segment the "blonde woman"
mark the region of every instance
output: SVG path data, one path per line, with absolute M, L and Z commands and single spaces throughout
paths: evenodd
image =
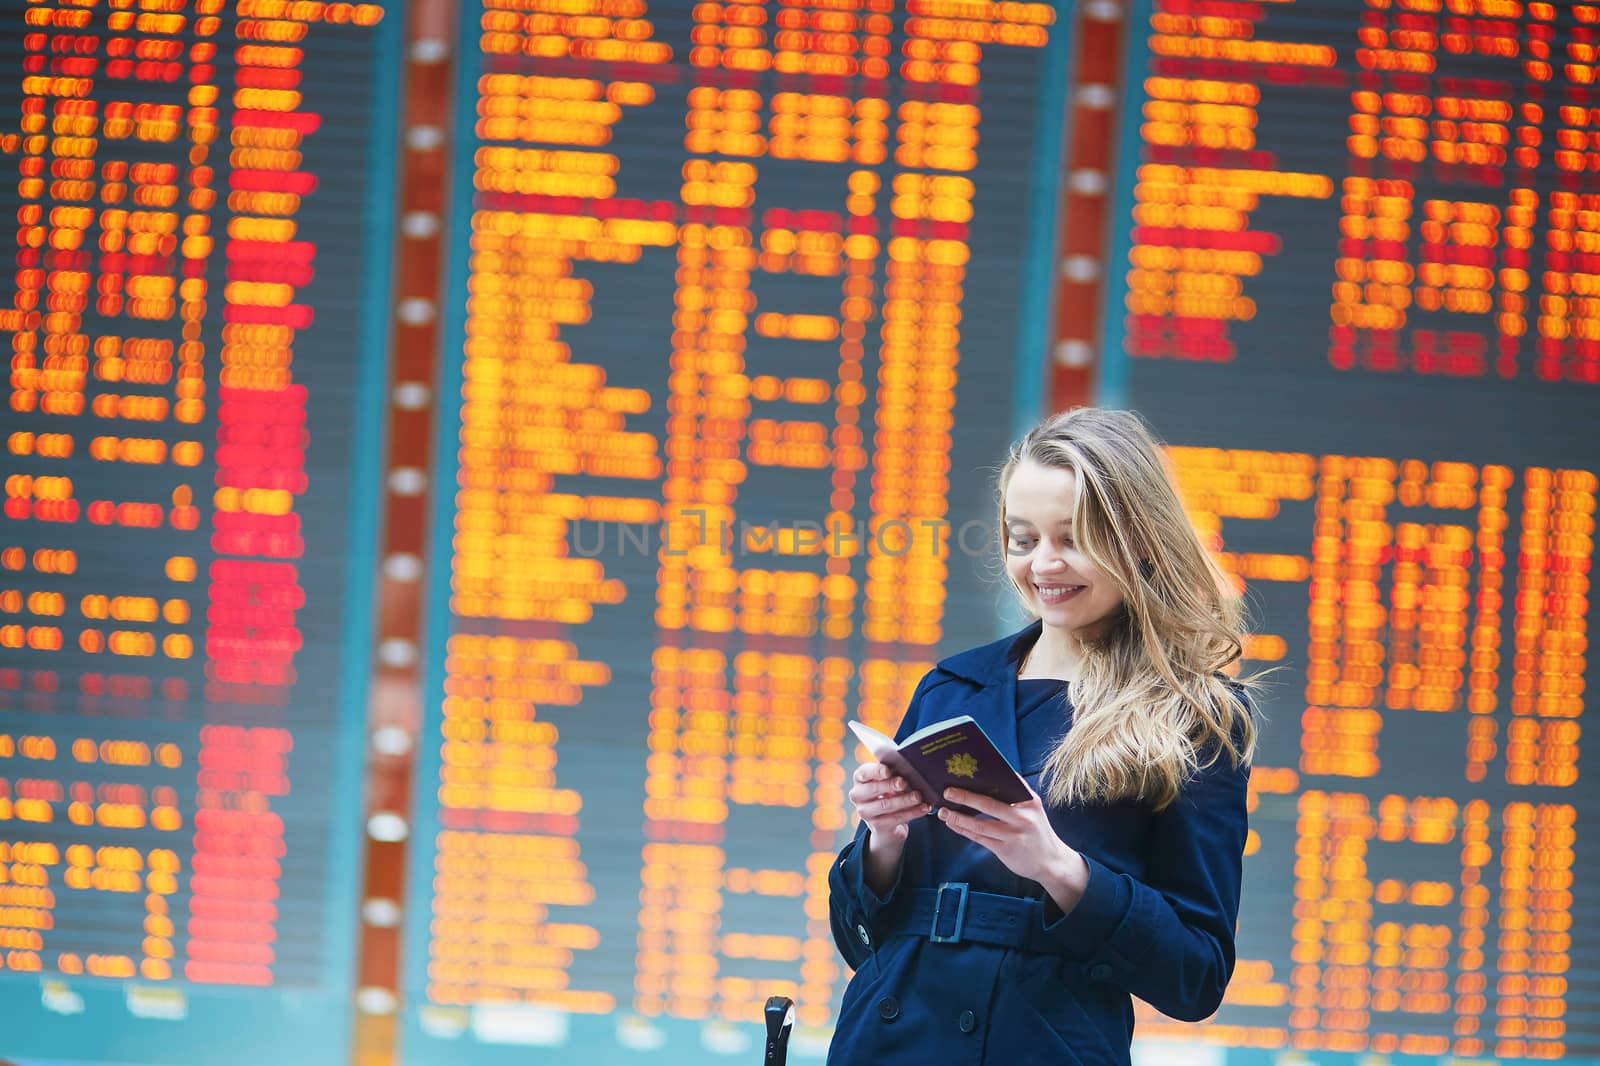
M 945 797 L 981 811 L 978 817 L 929 807 L 882 763 L 858 766 L 849 795 L 862 823 L 830 871 L 831 917 L 836 943 L 855 972 L 846 990 L 828 1060 L 829 1066 L 1127 1064 L 1133 1028 L 1132 995 L 1177 1019 L 1202 1020 L 1217 1009 L 1231 975 L 1246 825 L 1246 782 L 1256 731 L 1245 685 L 1223 676 L 1240 657 L 1243 637 L 1237 600 L 1188 521 L 1156 441 L 1142 421 L 1130 412 L 1085 408 L 1048 418 L 1012 447 L 999 478 L 999 519 L 1009 583 L 1036 621 L 1011 637 L 943 659 L 917 686 L 899 731 L 901 737 L 942 718 L 969 713 L 1023 773 L 1035 795 L 1014 805 L 956 789 Z

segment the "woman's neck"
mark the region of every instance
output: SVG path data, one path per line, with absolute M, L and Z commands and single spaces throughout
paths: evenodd
M 1071 681 L 1076 680 L 1080 671 L 1083 653 L 1080 643 L 1070 634 L 1045 626 L 1023 660 L 1018 671 L 1019 678 L 1050 678 Z

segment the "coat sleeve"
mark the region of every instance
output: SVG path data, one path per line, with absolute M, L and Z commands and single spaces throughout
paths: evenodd
M 1116 984 L 1171 1017 L 1185 1021 L 1202 1021 L 1218 1009 L 1235 965 L 1234 937 L 1240 897 L 1243 853 L 1246 839 L 1248 764 L 1235 768 L 1225 754 L 1187 785 L 1177 801 L 1155 818 L 1143 880 L 1112 869 L 1085 854 L 1090 873 L 1087 889 L 1075 908 L 1064 916 L 1047 901 L 1045 930 L 1067 957 L 1078 961 L 1089 981 Z
M 830 923 L 834 940 L 842 955 L 852 969 L 858 969 L 876 946 L 884 925 L 883 918 L 899 894 L 905 861 L 897 868 L 894 881 L 882 897 L 866 884 L 863 857 L 869 832 L 867 824 L 863 821 L 857 827 L 854 839 L 842 849 L 831 866 L 829 876 Z M 914 690 L 896 733 L 896 741 L 901 740 L 919 727 L 920 705 L 928 690 L 938 683 L 939 672 L 936 668 L 925 674 Z

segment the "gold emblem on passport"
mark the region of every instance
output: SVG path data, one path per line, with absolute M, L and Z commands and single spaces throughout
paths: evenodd
M 960 778 L 969 779 L 974 777 L 978 768 L 977 760 L 971 755 L 966 753 L 960 753 L 951 756 L 946 763 L 946 769 L 952 775 Z

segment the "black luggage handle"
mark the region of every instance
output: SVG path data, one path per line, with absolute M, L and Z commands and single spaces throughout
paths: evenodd
M 784 1066 L 787 1059 L 787 1047 L 795 1017 L 793 1001 L 784 995 L 770 996 L 765 1005 L 765 1016 L 767 1035 L 764 1066 Z

